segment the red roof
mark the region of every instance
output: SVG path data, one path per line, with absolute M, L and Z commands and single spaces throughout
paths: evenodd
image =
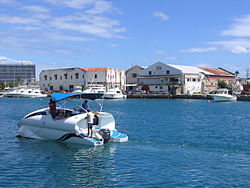
M 100 72 L 105 71 L 109 68 L 107 67 L 100 67 L 98 68 L 81 68 L 81 69 L 86 71 L 89 72 Z
M 211 68 L 199 67 L 199 68 L 208 72 L 209 72 L 214 75 L 225 76 L 233 76 L 235 75 L 231 74 L 228 72 L 221 69 L 215 68 Z

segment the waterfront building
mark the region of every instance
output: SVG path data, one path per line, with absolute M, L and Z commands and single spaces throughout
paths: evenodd
M 40 86 L 41 90 L 46 91 L 51 91 L 49 92 L 56 91 L 61 91 L 59 92 L 66 91 L 73 91 L 76 86 L 81 86 L 82 88 L 85 86 L 86 82 L 86 71 L 80 68 L 65 68 L 63 69 L 56 69 L 42 70 L 42 71 L 39 76 L 40 78 Z
M 97 68 L 83 68 L 81 69 L 87 72 L 86 82 L 86 86 L 91 85 L 101 85 L 105 87 L 106 89 L 118 87 L 119 88 L 122 90 L 126 89 L 125 88 L 126 79 L 125 72 L 124 70 L 120 69 L 105 67 L 101 67 Z
M 127 91 L 131 91 L 136 90 L 139 83 L 138 75 L 140 71 L 145 69 L 146 67 L 141 66 L 137 65 L 136 65 L 134 66 L 133 66 L 127 70 L 126 69 L 125 75 L 126 73 L 126 89 Z
M 193 66 L 174 65 L 157 62 L 143 70 L 140 71 L 138 76 L 139 82 L 139 87 L 147 92 L 160 92 L 172 94 L 189 94 L 198 93 L 202 91 L 202 80 L 204 76 L 201 72 L 207 72 Z
M 6 84 L 18 82 L 22 82 L 26 84 L 30 84 L 31 82 L 35 82 L 36 75 L 35 74 L 35 65 L 28 61 L 20 61 L 20 63 L 10 63 L 0 62 L 0 82 Z
M 218 83 L 219 81 L 223 81 L 229 86 L 233 88 L 233 87 L 236 83 L 236 78 L 234 74 L 224 69 L 220 68 L 212 68 L 198 67 L 205 72 L 202 73 L 204 74 L 204 78 L 202 81 L 202 91 L 213 91 L 218 89 Z
M 73 91 L 77 87 L 81 86 L 82 90 L 83 89 L 89 86 L 98 85 L 102 85 L 108 89 L 114 87 L 119 87 L 120 89 L 124 89 L 125 81 L 125 71 L 120 69 L 110 68 L 106 67 L 94 68 L 80 68 L 79 67 L 75 68 L 53 69 L 47 70 L 43 70 L 40 74 L 40 86 L 42 90 L 47 91 Z

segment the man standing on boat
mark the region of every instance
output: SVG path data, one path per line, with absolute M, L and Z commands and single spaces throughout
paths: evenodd
M 94 115 L 89 108 L 87 111 L 87 116 L 88 130 L 88 137 L 92 137 L 93 132 L 92 129 L 93 125 Z

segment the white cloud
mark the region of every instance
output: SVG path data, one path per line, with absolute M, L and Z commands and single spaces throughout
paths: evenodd
M 223 30 L 221 33 L 221 35 L 226 36 L 230 36 L 245 37 L 249 37 L 250 35 L 250 15 L 245 15 L 239 18 L 233 19 L 234 23 L 230 25 L 229 29 Z
M 121 11 L 119 10 L 113 6 L 112 2 L 111 2 L 104 0 L 43 0 L 55 6 L 62 6 L 75 9 L 87 9 L 86 12 L 86 13 L 91 14 L 97 14 L 119 12 Z
M 112 47 L 119 47 L 119 44 L 116 44 L 112 43 L 114 44 L 110 44 L 107 46 Z
M 82 15 L 76 15 L 72 16 L 56 18 L 50 21 L 50 26 L 58 28 L 56 29 L 71 30 L 76 31 L 93 35 L 100 37 L 109 38 L 118 38 L 120 37 L 119 33 L 127 31 L 126 30 L 126 29 L 122 27 L 120 27 L 120 23 L 116 20 L 112 20 L 108 18 L 100 16 Z
M 57 6 L 62 6 L 71 8 L 80 9 L 85 8 L 89 5 L 93 4 L 96 0 L 44 0 L 44 1 L 54 5 Z
M 176 57 L 171 56 L 167 56 L 162 59 L 169 60 L 176 60 Z
M 75 36 L 70 36 L 59 33 L 49 33 L 45 35 L 46 37 L 46 38 L 57 41 L 68 41 L 83 42 L 89 42 L 96 41 L 96 40 L 92 38 L 88 38 Z
M 193 48 L 185 49 L 181 50 L 181 52 L 194 53 L 201 53 L 206 52 L 215 51 L 219 48 L 214 47 L 210 47 L 208 48 Z
M 167 53 L 161 50 L 155 50 L 154 53 L 157 54 L 165 55 Z
M 194 66 L 199 67 L 209 67 L 209 65 L 205 63 L 199 63 L 201 64 L 197 64 Z
M 45 8 L 41 6 L 29 5 L 31 6 L 23 6 L 22 9 L 27 10 L 33 12 L 45 13 L 49 12 L 49 9 Z
M 127 39 L 122 35 L 126 32 L 126 28 L 123 27 L 118 20 L 113 19 L 109 14 L 114 13 L 120 13 L 118 9 L 115 8 L 111 2 L 104 0 L 42 0 L 43 2 L 52 4 L 56 7 L 48 8 L 52 6 L 39 6 L 31 3 L 26 5 L 16 1 L 12 0 L 0 0 L 0 5 L 4 3 L 6 11 L 12 9 L 6 13 L 0 13 L 0 24 L 5 31 L 0 31 L 0 49 L 2 50 L 11 49 L 12 51 L 23 52 L 43 53 L 72 54 L 75 52 L 82 55 L 84 47 L 79 47 L 79 43 L 93 42 L 98 42 L 97 37 L 102 38 L 112 38 Z M 17 2 L 15 5 L 9 4 L 9 7 L 6 5 L 7 1 Z M 92 50 L 84 50 L 84 53 L 90 53 Z M 112 44 L 112 48 L 118 46 L 117 44 Z M 59 10 L 65 13 L 63 14 L 57 12 Z M 66 48 L 62 47 L 67 44 Z
M 94 7 L 91 9 L 87 11 L 86 12 L 86 13 L 91 14 L 95 14 L 110 13 L 115 12 L 120 13 L 120 11 L 116 8 L 113 6 L 111 2 L 106 2 L 108 1 L 99 0 L 101 1 L 97 1 L 94 3 Z
M 235 54 L 248 53 L 250 53 L 250 40 L 246 39 L 234 39 L 236 40 L 221 41 L 209 42 L 209 44 L 221 46 L 222 48 L 226 48 L 225 49 L 230 51 Z
M 4 15 L 0 15 L 0 23 L 15 24 L 39 24 L 40 22 L 40 20 L 31 18 L 23 17 L 14 16 Z
M 82 51 L 85 53 L 89 54 L 93 52 L 92 49 L 88 48 L 86 48 Z
M 161 12 L 154 12 L 154 14 L 152 14 L 156 17 L 158 17 L 162 20 L 165 21 L 169 20 L 169 16 Z
M 15 6 L 13 5 L 17 5 L 20 3 L 18 1 L 14 0 L 0 0 L 0 4 L 8 5 Z
M 3 56 L 0 56 L 0 62 L 9 63 L 21 63 L 25 61 L 22 60 L 15 60 L 15 59 Z

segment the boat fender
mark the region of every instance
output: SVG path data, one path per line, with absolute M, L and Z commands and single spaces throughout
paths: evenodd
M 101 140 L 99 141 L 103 140 L 102 136 L 98 133 L 95 133 L 95 137 L 99 140 Z

